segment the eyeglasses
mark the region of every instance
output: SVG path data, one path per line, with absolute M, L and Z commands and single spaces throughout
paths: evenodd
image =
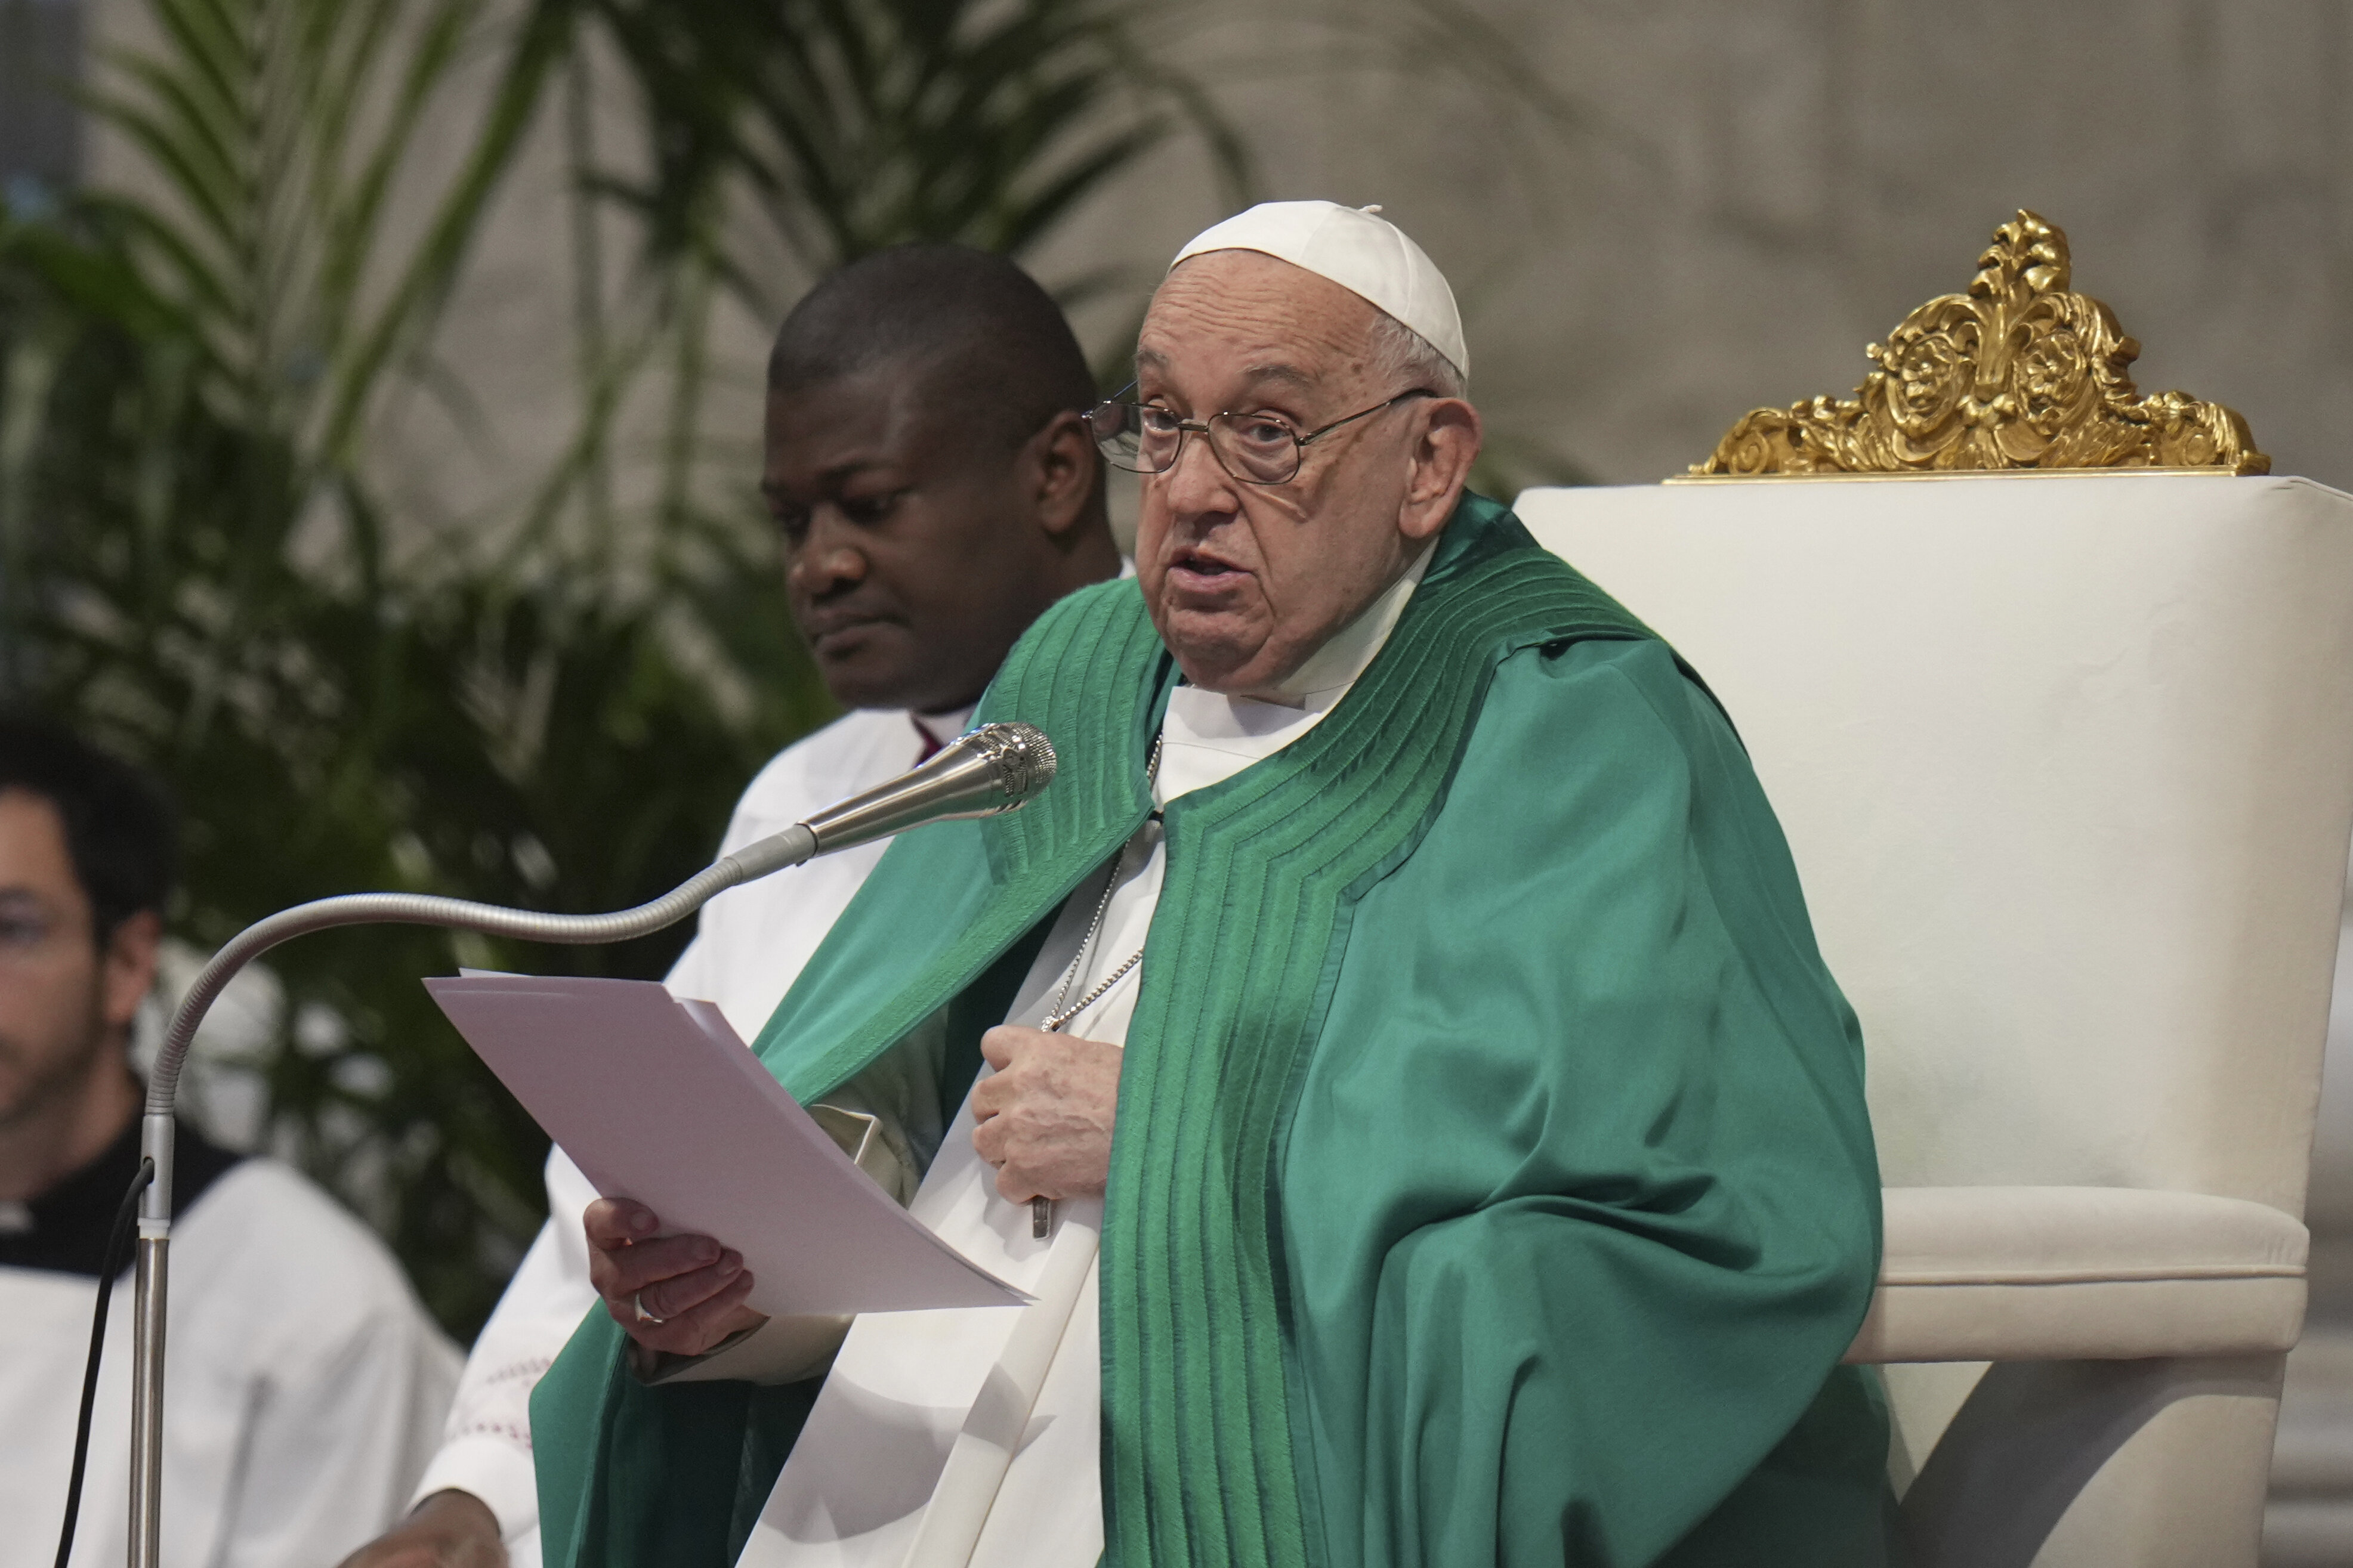
M 1279 485 L 1295 479 L 1303 464 L 1304 448 L 1331 432 L 1413 398 L 1437 395 L 1417 387 L 1303 435 L 1280 416 L 1268 414 L 1219 413 L 1204 421 L 1186 420 L 1164 407 L 1115 401 L 1100 403 L 1085 413 L 1092 435 L 1107 460 L 1119 468 L 1145 474 L 1166 473 L 1176 466 L 1188 433 L 1204 434 L 1222 468 L 1236 480 L 1255 485 Z

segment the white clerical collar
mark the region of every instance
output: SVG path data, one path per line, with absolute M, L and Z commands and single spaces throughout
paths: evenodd
M 1161 755 L 1154 781 L 1155 804 L 1164 805 L 1180 796 L 1219 784 L 1289 745 L 1318 722 L 1328 709 L 1293 707 L 1227 696 L 1188 685 L 1172 690 L 1161 731 Z
M 1290 745 L 1314 726 L 1343 697 L 1384 646 L 1425 572 L 1435 549 L 1434 540 L 1386 592 L 1321 648 L 1280 689 L 1283 701 L 1229 696 L 1183 684 L 1171 692 L 1162 729 L 1162 754 L 1155 784 L 1155 804 L 1163 805 L 1180 796 L 1219 783 Z
M 1299 708 L 1327 707 L 1364 672 L 1385 644 L 1409 599 L 1425 574 L 1439 542 L 1433 537 L 1398 579 L 1275 688 L 1270 699 L 1282 705 Z

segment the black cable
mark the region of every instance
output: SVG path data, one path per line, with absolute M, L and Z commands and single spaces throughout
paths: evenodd
M 101 1260 L 90 1350 L 80 1399 L 74 1452 L 55 1568 L 68 1568 L 77 1526 L 91 1431 L 93 1411 L 111 1293 L 118 1275 L 128 1266 L 140 1198 L 154 1176 L 153 1159 L 144 1157 L 121 1205 Z

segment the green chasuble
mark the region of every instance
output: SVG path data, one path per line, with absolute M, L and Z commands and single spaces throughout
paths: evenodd
M 1788 849 L 1729 723 L 1665 647 L 1491 501 L 1467 496 L 1387 645 L 1331 715 L 1284 751 L 1166 809 L 1166 869 L 1126 1046 L 1100 1258 L 1104 1524 L 1112 1564 L 1440 1568 L 1489 1563 L 1840 1568 L 1883 1562 L 1885 1418 L 1874 1379 L 1837 1364 L 1867 1309 L 1877 1266 L 1878 1188 L 1855 1022 L 1818 955 Z M 896 1047 L 932 1049 L 951 1111 L 1060 904 L 1138 828 L 1149 807 L 1145 757 L 1176 673 L 1131 580 L 1089 588 L 1051 609 L 1012 652 L 980 715 L 1037 722 L 1063 758 L 1052 788 L 1017 815 L 922 828 L 896 842 L 780 1005 L 756 1048 L 797 1097 L 818 1098 Z M 545 1560 L 551 1568 L 732 1564 L 806 1415 L 817 1384 L 642 1386 L 625 1370 L 619 1330 L 600 1312 L 586 1321 L 533 1400 Z

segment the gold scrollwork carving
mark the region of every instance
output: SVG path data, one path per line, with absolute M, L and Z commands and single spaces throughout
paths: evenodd
M 1849 399 L 1818 396 L 1784 408 L 1759 408 L 1736 423 L 1693 477 L 2086 468 L 2195 468 L 2262 475 L 2271 468 L 2240 414 L 2176 391 L 2141 396 L 2126 369 L 2140 352 L 2102 301 L 2070 290 L 2070 254 L 2063 232 L 2024 209 L 1997 230 L 1966 295 L 1944 295 L 1915 310 L 1888 338 L 1865 349 L 1876 367 Z

